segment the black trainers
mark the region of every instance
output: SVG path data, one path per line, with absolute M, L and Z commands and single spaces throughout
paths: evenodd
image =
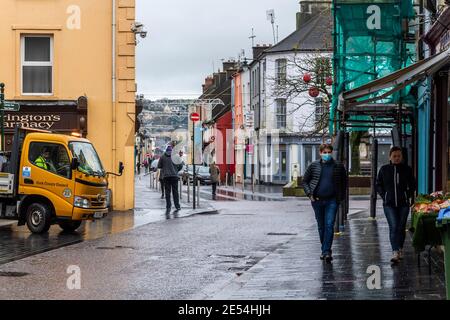
M 331 262 L 333 259 L 331 255 L 326 255 L 325 258 L 325 262 L 330 263 L 331 263 Z
M 325 259 L 325 255 L 323 254 L 320 255 L 320 260 L 324 260 Z

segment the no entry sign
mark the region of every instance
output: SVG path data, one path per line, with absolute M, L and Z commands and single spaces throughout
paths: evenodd
M 200 115 L 197 113 L 192 113 L 190 116 L 191 121 L 195 122 L 200 120 Z

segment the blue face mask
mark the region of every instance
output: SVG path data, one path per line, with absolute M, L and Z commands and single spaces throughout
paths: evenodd
M 332 155 L 330 154 L 321 154 L 321 157 L 323 161 L 330 161 L 332 159 Z

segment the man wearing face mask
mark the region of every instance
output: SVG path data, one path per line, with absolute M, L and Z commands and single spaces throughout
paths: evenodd
M 334 227 L 337 211 L 340 203 L 345 199 L 347 184 L 347 172 L 343 164 L 336 161 L 332 158 L 333 147 L 329 144 L 323 144 L 319 147 L 321 159 L 313 162 L 307 169 L 302 180 L 302 184 L 306 195 L 310 198 L 318 226 L 319 235 L 322 247 L 322 253 L 319 259 L 324 260 L 329 264 L 332 260 L 332 250 L 331 250 L 334 234 Z

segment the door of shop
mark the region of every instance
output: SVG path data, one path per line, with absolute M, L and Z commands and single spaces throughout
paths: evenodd
M 275 173 L 273 177 L 273 181 L 276 183 L 287 183 L 288 171 L 287 173 L 288 163 L 288 154 L 285 148 L 285 145 L 283 149 L 281 147 L 280 145 L 280 149 L 276 155 L 275 162 Z

